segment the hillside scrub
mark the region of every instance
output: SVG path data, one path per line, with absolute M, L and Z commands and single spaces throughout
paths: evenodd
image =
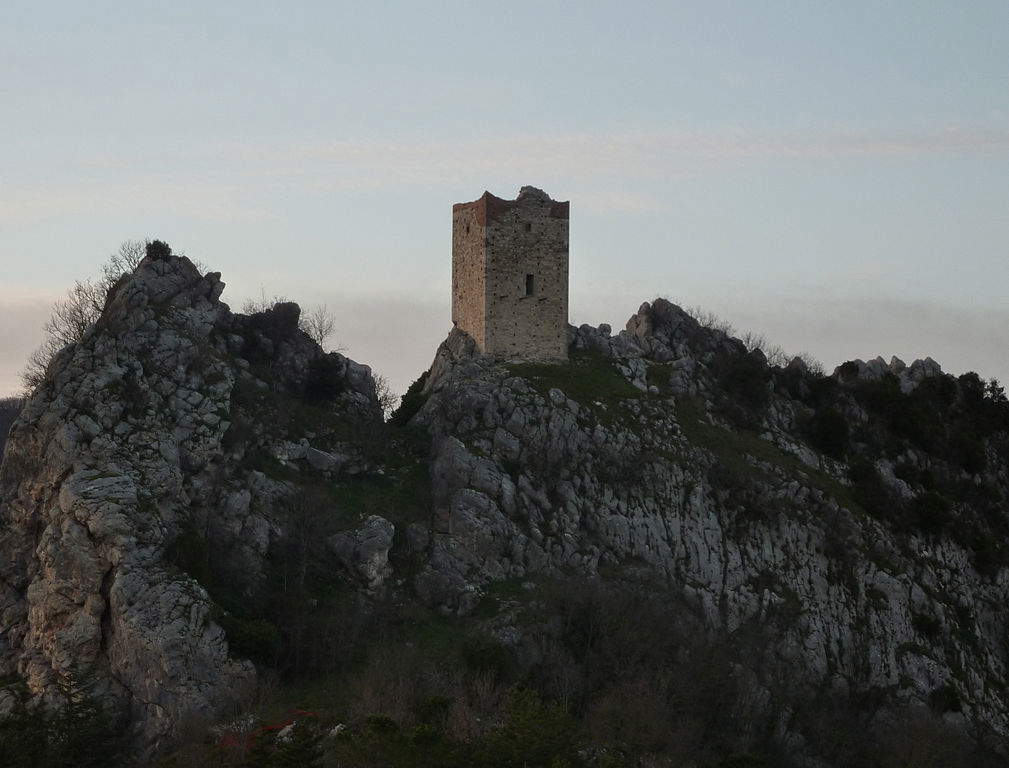
M 645 765 L 791 768 L 799 765 L 774 743 L 774 711 L 791 705 L 811 736 L 810 749 L 852 768 L 898 767 L 926 755 L 934 768 L 1001 765 L 991 747 L 965 739 L 941 721 L 942 710 L 900 713 L 891 720 L 874 723 L 870 712 L 829 696 L 814 704 L 785 689 L 775 692 L 774 707 L 749 708 L 744 699 L 753 659 L 767 650 L 767 630 L 754 625 L 741 628 L 729 642 L 712 641 L 693 615 L 657 584 L 545 581 L 520 594 L 502 593 L 500 607 L 530 630 L 520 645 L 508 645 L 468 622 L 436 616 L 415 605 L 384 614 L 358 642 L 357 660 L 322 678 L 292 680 L 259 705 L 250 724 L 239 724 L 243 738 L 234 738 L 225 724 L 161 761 L 160 766 L 233 765 L 287 765 L 285 753 L 296 748 L 276 739 L 276 724 L 297 722 L 319 764 L 399 768 L 523 768 L 527 767 L 618 768 Z

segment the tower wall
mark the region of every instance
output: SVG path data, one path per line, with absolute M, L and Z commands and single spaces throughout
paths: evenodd
M 469 334 L 476 342 L 482 352 L 485 346 L 486 310 L 486 236 L 485 217 L 480 206 L 461 204 L 453 207 L 452 319 L 455 326 Z
M 545 193 L 531 187 L 523 187 L 516 201 L 503 200 L 487 193 L 475 202 L 453 206 L 453 322 L 473 337 L 482 352 L 507 359 L 567 359 L 569 204 L 551 200 Z

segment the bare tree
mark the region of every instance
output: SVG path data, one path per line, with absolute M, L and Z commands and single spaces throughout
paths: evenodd
M 325 348 L 327 340 L 334 334 L 336 326 L 336 321 L 332 312 L 326 304 L 318 304 L 303 314 L 301 320 L 302 329 L 320 346 Z
M 39 347 L 30 354 L 21 376 L 26 395 L 35 390 L 43 380 L 49 363 L 56 353 L 68 345 L 79 341 L 93 322 L 99 317 L 103 307 L 105 294 L 102 282 L 86 280 L 76 282 L 65 297 L 56 301 L 49 317 L 44 326 L 44 337 Z
M 722 318 L 712 311 L 696 306 L 685 308 L 685 312 L 690 315 L 704 328 L 721 332 L 731 337 L 735 332 L 735 327 L 728 321 Z
M 99 278 L 77 281 L 64 297 L 56 301 L 44 328 L 44 337 L 41 344 L 29 357 L 21 374 L 25 395 L 29 394 L 43 382 L 48 365 L 54 355 L 66 346 L 80 341 L 88 329 L 100 316 L 105 304 L 108 293 L 122 275 L 133 271 L 143 258 L 150 241 L 129 240 L 123 242 L 115 253 L 111 254 Z
M 741 339 L 748 351 L 760 350 L 765 357 L 769 365 L 779 367 L 783 367 L 787 365 L 790 359 L 786 352 L 781 346 L 772 344 L 768 341 L 765 335 L 747 331 Z
M 387 421 L 397 406 L 400 398 L 395 392 L 393 392 L 386 377 L 379 374 L 374 375 L 376 393 L 377 399 L 383 413 L 383 416 Z
M 103 267 L 102 282 L 107 290 L 111 288 L 122 275 L 133 272 L 146 255 L 146 247 L 149 241 L 127 240 L 122 243 L 117 251 L 111 255 L 107 264 Z
M 797 356 L 805 365 L 808 371 L 814 376 L 821 377 L 825 375 L 825 370 L 823 364 L 810 353 L 802 350 Z
M 261 287 L 259 298 L 250 298 L 243 302 L 241 309 L 242 313 L 248 315 L 259 314 L 270 310 L 279 303 L 286 303 L 290 301 L 287 297 L 276 295 L 271 297 L 267 297 L 263 288 Z

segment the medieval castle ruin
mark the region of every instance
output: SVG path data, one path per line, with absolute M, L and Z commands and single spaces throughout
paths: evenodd
M 478 200 L 453 205 L 452 272 L 452 317 L 454 325 L 471 336 L 482 353 L 506 359 L 561 360 L 567 359 L 569 203 L 555 201 L 539 189 L 525 185 L 515 200 L 503 200 L 486 191 Z

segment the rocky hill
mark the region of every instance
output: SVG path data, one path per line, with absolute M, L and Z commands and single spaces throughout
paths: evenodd
M 79 344 L 65 349 L 51 362 L 44 384 L 28 401 L 11 432 L 3 460 L 0 491 L 4 525 L 0 546 L 0 674 L 18 674 L 35 694 L 54 696 L 61 678 L 86 679 L 93 694 L 114 702 L 144 752 L 159 750 L 186 719 L 236 713 L 251 702 L 256 683 L 254 664 L 229 654 L 229 615 L 197 579 L 211 562 L 242 577 L 233 587 L 236 601 L 264 577 L 265 557 L 280 520 L 277 508 L 290 489 L 255 467 L 277 464 L 274 453 L 283 449 L 326 472 L 354 469 L 356 454 L 328 452 L 341 446 L 338 434 L 312 410 L 324 410 L 340 427 L 362 428 L 382 422 L 370 370 L 336 353 L 326 354 L 298 328 L 298 305 L 282 304 L 252 318 L 234 315 L 218 300 L 224 286 L 216 272 L 203 276 L 185 257 L 151 256 L 111 290 L 102 317 Z M 270 419 L 288 400 L 298 407 L 281 426 Z
M 1008 730 L 1009 408 L 1000 387 L 972 375 L 949 377 L 932 361 L 853 361 L 824 377 L 797 360 L 782 368 L 662 299 L 642 306 L 617 335 L 606 326 L 570 329 L 571 359 L 567 364 L 503 363 L 475 355 L 467 336 L 452 332 L 390 423 L 383 423 L 369 369 L 336 353 L 326 354 L 298 329 L 298 306 L 286 303 L 252 317 L 232 314 L 222 302 L 219 274 L 202 275 L 184 258 L 156 252 L 113 288 L 102 316 L 81 343 L 59 354 L 11 431 L 0 476 L 0 671 L 51 700 L 69 677 L 112 706 L 136 756 L 158 755 L 185 741 L 192 724 L 225 721 L 264 703 L 264 682 L 338 678 L 340 697 L 297 689 L 344 732 L 324 749 L 382 756 L 380 765 L 740 765 L 897 765 L 917 748 L 940 756 L 929 765 L 998 764 Z M 516 742 L 555 750 L 515 757 Z M 407 762 L 419 743 L 437 762 Z

